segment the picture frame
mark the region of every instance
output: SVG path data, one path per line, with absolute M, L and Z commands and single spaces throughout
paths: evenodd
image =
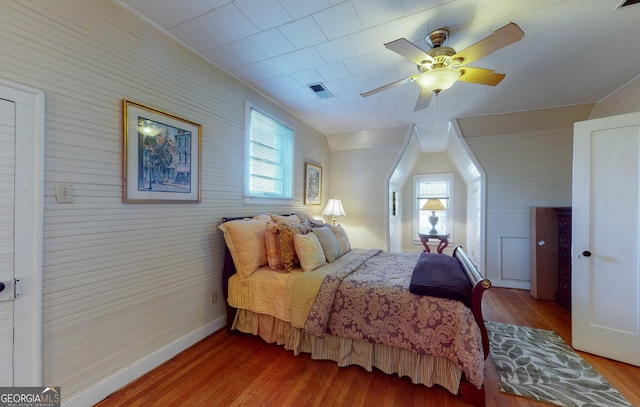
M 304 205 L 320 205 L 322 196 L 322 167 L 318 165 L 309 162 L 305 162 L 305 194 Z
M 392 215 L 395 216 L 396 216 L 397 208 L 397 198 L 396 191 L 393 191 L 392 194 Z
M 160 110 L 123 98 L 123 203 L 201 203 L 201 173 L 202 129 L 201 125 Z

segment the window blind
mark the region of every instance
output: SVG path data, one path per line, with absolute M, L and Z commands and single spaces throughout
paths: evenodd
M 292 178 L 292 156 L 294 131 L 287 126 L 256 110 L 252 107 L 250 112 L 249 195 L 254 196 L 282 198 L 292 198 L 291 182 Z

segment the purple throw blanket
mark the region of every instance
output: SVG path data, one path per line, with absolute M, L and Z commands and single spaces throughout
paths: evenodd
M 409 287 L 410 292 L 419 295 L 428 295 L 462 301 L 467 307 L 471 308 L 472 304 L 471 297 L 472 285 L 459 262 L 456 258 L 443 254 L 431 253 L 422 253 L 419 258 L 414 268 Z
M 388 345 L 422 354 L 444 357 L 456 363 L 465 374 L 470 382 L 480 389 L 483 379 L 484 361 L 480 330 L 470 309 L 459 301 L 409 293 L 410 279 L 420 253 L 391 253 L 369 250 L 357 259 L 349 263 L 346 268 L 325 278 L 305 325 L 307 333 L 321 337 L 325 332 L 343 337 Z

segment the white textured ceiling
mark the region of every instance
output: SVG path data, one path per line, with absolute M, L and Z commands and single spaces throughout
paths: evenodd
M 221 67 L 265 94 L 332 139 L 336 136 L 358 138 L 358 134 L 383 133 L 387 130 L 415 124 L 423 151 L 438 151 L 446 148 L 448 123 L 453 118 L 502 113 L 597 102 L 640 75 L 640 4 L 618 9 L 621 0 L 255 0 L 119 0 L 126 6 L 150 20 Z M 416 64 L 385 48 L 383 44 L 403 37 L 428 50 L 423 38 L 433 29 L 446 28 L 452 32 L 446 45 L 459 51 L 482 39 L 509 22 L 517 23 L 525 34 L 524 39 L 468 65 L 492 69 L 507 76 L 497 87 L 458 82 L 433 99 L 428 109 L 413 113 L 419 90 L 417 83 L 409 83 L 363 98 L 361 93 L 415 74 Z M 335 97 L 321 100 L 307 86 L 320 81 Z

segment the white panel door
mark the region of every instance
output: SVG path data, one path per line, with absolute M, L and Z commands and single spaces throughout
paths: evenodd
M 640 365 L 640 113 L 630 114 L 576 123 L 574 131 L 572 250 L 572 341 L 574 348 L 631 364 Z
M 0 281 L 14 277 L 21 279 L 22 296 L 14 300 L 0 302 L 0 365 L 0 386 L 42 386 L 42 276 L 43 254 L 44 112 L 44 92 L 0 79 Z
M 0 99 L 0 242 L 0 282 L 13 279 L 14 275 L 14 209 L 15 193 L 14 189 L 15 165 L 15 102 Z M 13 325 L 14 306 L 12 300 L 0 301 L 0 386 L 13 386 L 13 342 L 14 338 Z M 9 287 L 2 290 L 8 291 Z

